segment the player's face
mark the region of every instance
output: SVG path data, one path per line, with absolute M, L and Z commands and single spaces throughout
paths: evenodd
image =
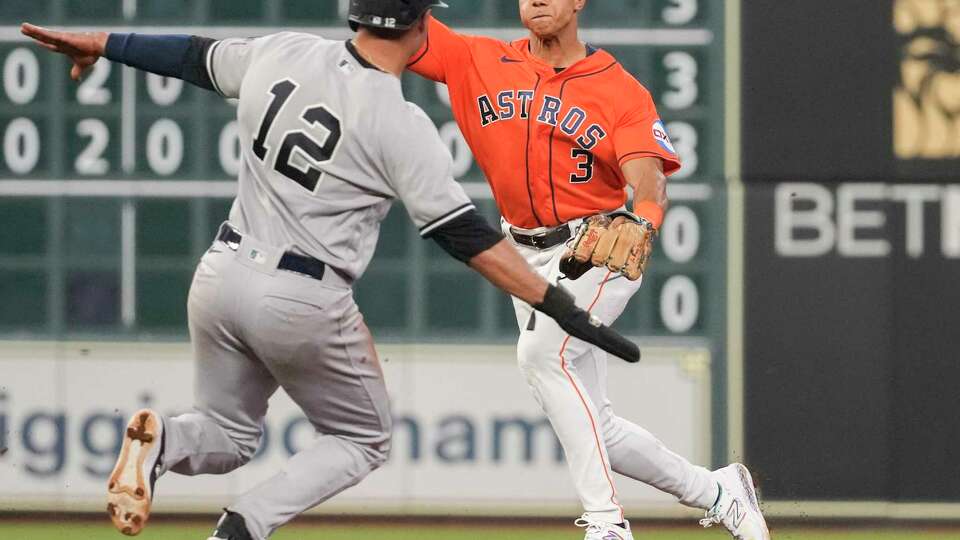
M 578 12 L 583 9 L 587 0 L 519 0 L 520 16 L 525 27 L 538 36 L 547 37 L 556 35 L 576 18 Z

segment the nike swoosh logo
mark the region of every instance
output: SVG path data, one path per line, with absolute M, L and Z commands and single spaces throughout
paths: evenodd
M 514 59 L 509 57 L 505 55 L 501 57 L 500 61 L 503 63 L 522 63 L 523 61 L 524 60 Z

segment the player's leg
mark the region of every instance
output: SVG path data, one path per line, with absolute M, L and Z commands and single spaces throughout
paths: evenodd
M 682 504 L 704 509 L 709 508 L 717 499 L 717 484 L 706 468 L 696 466 L 670 450 L 650 432 L 631 422 L 616 415 L 607 396 L 607 378 L 606 374 L 608 357 L 603 351 L 578 341 L 571 353 L 579 353 L 569 359 L 578 371 L 591 399 L 600 412 L 602 428 L 613 470 L 625 476 L 644 482 L 676 497 Z M 640 281 L 632 282 L 615 273 L 605 278 L 604 291 L 593 306 L 592 313 L 609 325 L 617 320 L 634 294 L 639 290 Z
M 156 411 L 146 410 L 137 412 L 129 421 L 117 462 L 108 482 L 108 512 L 117 529 L 126 534 L 139 534 L 149 518 L 156 479 L 167 469 L 190 475 L 204 473 L 225 473 L 247 462 L 258 448 L 267 400 L 277 386 L 271 375 L 229 334 L 228 312 L 232 303 L 224 301 L 238 268 L 232 268 L 227 254 L 207 253 L 198 267 L 191 289 L 188 308 L 195 363 L 195 412 L 172 418 L 162 418 Z M 233 294 L 240 294 L 234 287 Z
M 222 251 L 216 243 L 200 262 L 189 294 L 188 311 L 191 339 L 195 359 L 194 412 L 164 419 L 166 434 L 164 469 L 186 475 L 227 473 L 247 463 L 257 451 L 261 439 L 268 400 L 279 385 L 260 360 L 240 339 L 235 321 L 248 293 L 247 277 L 251 271 L 236 262 L 236 254 L 231 250 Z
M 718 491 L 716 483 L 707 469 L 693 465 L 686 459 L 670 450 L 650 432 L 639 426 L 616 415 L 606 393 L 606 374 L 607 354 L 598 349 L 590 348 L 587 352 L 573 361 L 582 380 L 599 412 L 604 438 L 612 469 L 618 473 L 650 485 L 674 496 L 683 504 L 707 510 L 716 500 Z
M 354 485 L 387 460 L 390 442 L 391 419 L 386 388 L 371 336 L 348 288 L 335 293 L 331 288 L 318 297 L 305 298 L 301 292 L 298 301 L 268 296 L 258 310 L 256 325 L 261 331 L 252 342 L 286 392 L 302 409 L 317 432 L 313 443 L 292 456 L 282 471 L 240 497 L 229 509 L 242 516 L 253 538 L 262 539 L 300 513 Z M 291 277 L 304 290 L 309 278 Z
M 612 469 L 625 476 L 644 482 L 676 497 L 684 505 L 707 510 L 707 518 L 700 522 L 706 526 L 720 522 L 737 538 L 749 540 L 768 540 L 769 536 L 747 469 L 738 463 L 714 472 L 691 463 L 683 457 L 673 452 L 647 430 L 615 414 L 607 395 L 607 354 L 598 349 L 577 341 L 583 348 L 572 347 L 570 351 L 571 355 L 583 351 L 577 356 L 571 356 L 571 360 L 600 415 L 603 432 Z M 621 277 L 607 280 L 604 292 L 591 311 L 602 320 L 611 323 L 619 317 L 627 303 L 639 287 L 639 282 L 631 282 Z M 740 514 L 729 512 L 731 508 L 742 510 Z
M 584 519 L 612 524 L 624 522 L 623 511 L 617 500 L 610 463 L 605 444 L 598 410 L 591 399 L 576 367 L 570 360 L 582 354 L 585 344 L 570 337 L 550 318 L 534 312 L 527 304 L 514 300 L 520 329 L 517 354 L 521 371 L 534 396 L 548 417 L 563 447 L 574 484 L 585 510 Z M 575 282 L 562 281 L 562 285 L 576 297 L 578 306 L 588 308 L 603 294 L 602 273 L 590 271 Z M 547 276 L 555 282 L 556 276 Z

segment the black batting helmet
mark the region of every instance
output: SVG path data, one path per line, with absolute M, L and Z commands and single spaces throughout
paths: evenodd
M 350 5 L 348 19 L 350 27 L 355 31 L 360 26 L 366 26 L 402 30 L 410 28 L 420 17 L 427 10 L 434 7 L 449 7 L 442 0 L 351 0 Z

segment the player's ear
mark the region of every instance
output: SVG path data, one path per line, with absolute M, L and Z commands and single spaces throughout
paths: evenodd
M 417 26 L 417 30 L 421 33 L 426 33 L 427 31 L 428 17 L 429 19 L 432 10 L 427 10 L 418 20 L 416 24 Z
M 574 11 L 578 13 L 578 12 L 582 11 L 585 7 L 587 2 L 587 0 L 575 0 L 574 7 Z

